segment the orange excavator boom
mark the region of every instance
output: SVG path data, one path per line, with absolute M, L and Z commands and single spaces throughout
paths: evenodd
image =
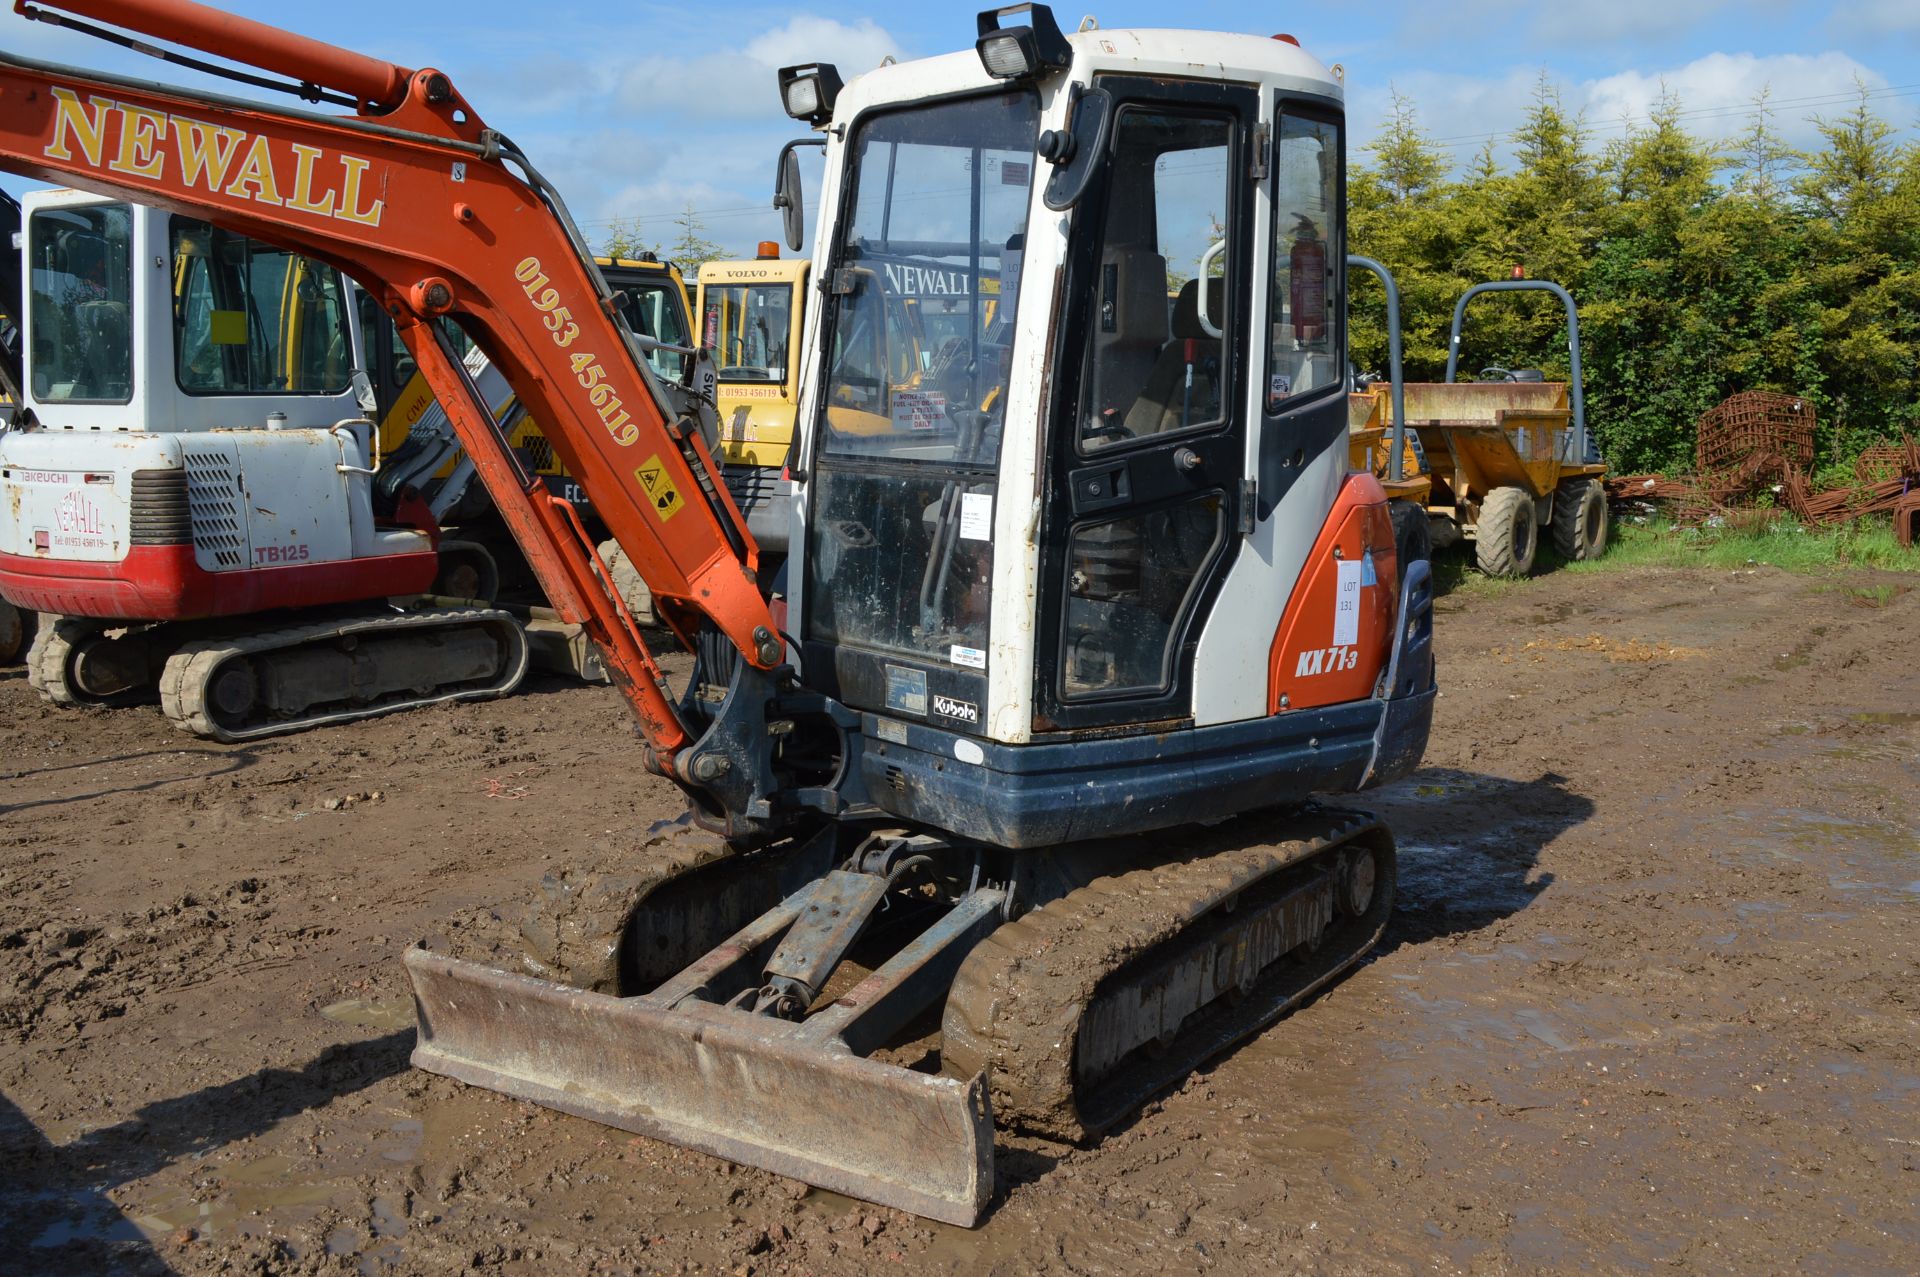
M 779 667 L 786 648 L 756 581 L 757 549 L 694 423 L 671 414 L 564 205 L 520 152 L 483 122 L 442 72 L 410 70 L 182 0 L 66 0 L 61 9 L 290 77 L 292 92 L 356 102 L 352 115 L 328 115 L 0 55 L 0 168 L 202 218 L 334 265 L 367 287 L 388 310 L 556 609 L 600 644 L 665 773 L 697 789 L 677 760 L 702 731 L 672 701 L 648 648 L 606 578 L 570 509 L 518 463 L 430 320 L 453 315 L 503 372 L 652 590 L 660 616 L 690 648 L 705 625 L 720 633 L 754 671 Z M 73 25 L 42 7 L 15 0 L 19 14 Z

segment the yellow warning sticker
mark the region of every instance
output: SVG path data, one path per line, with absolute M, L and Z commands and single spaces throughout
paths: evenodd
M 209 313 L 209 342 L 214 345 L 243 346 L 248 345 L 247 314 L 241 310 L 215 310 Z
M 635 473 L 653 509 L 663 523 L 672 518 L 684 505 L 683 498 L 665 469 L 660 454 L 655 454 L 635 469 Z

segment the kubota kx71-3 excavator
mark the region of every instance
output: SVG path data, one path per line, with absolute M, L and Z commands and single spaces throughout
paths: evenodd
M 439 71 L 404 68 L 171 0 L 64 0 L 61 8 L 247 64 L 345 112 L 273 106 L 0 56 L 0 166 L 196 216 L 340 267 L 387 307 L 557 608 L 592 634 L 646 734 L 645 762 L 689 796 L 687 831 L 636 847 L 625 871 L 553 879 L 525 924 L 526 969 L 506 972 L 417 947 L 406 954 L 419 1011 L 418 1065 L 558 1108 L 948 1221 L 974 1223 L 990 1198 L 994 1121 L 1071 1139 L 1095 1133 L 1197 1063 L 1294 1007 L 1365 954 L 1385 926 L 1396 880 L 1392 838 L 1374 818 L 1309 801 L 1403 776 L 1423 752 L 1434 700 L 1426 565 L 1400 567 L 1380 486 L 1346 465 L 1342 84 L 1290 39 L 1122 29 L 1063 35 L 1043 5 L 982 13 L 975 49 L 842 78 L 826 63 L 781 72 L 786 111 L 822 131 L 827 158 L 814 250 L 787 609 L 777 621 L 762 593 L 755 545 L 693 423 L 670 414 L 559 196 Z M 519 468 L 431 319 L 451 315 L 507 376 L 653 592 L 657 613 L 697 658 L 684 690 L 672 695 L 566 506 Z M 993 283 L 993 310 L 959 326 L 969 348 L 933 376 L 903 376 L 882 263 L 904 257 Z M 779 200 L 799 241 L 799 182 L 783 155 Z

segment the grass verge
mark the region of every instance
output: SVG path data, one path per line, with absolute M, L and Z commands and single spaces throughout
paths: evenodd
M 1770 566 L 1790 571 L 1810 573 L 1836 569 L 1867 568 L 1920 572 L 1920 548 L 1901 547 L 1896 541 L 1890 520 L 1863 518 L 1834 528 L 1810 530 L 1790 519 L 1782 518 L 1759 530 L 1676 528 L 1662 521 L 1640 524 L 1616 523 L 1607 553 L 1594 562 L 1565 565 L 1566 570 L 1591 572 L 1634 566 L 1703 567 L 1729 570 L 1753 566 Z
M 1543 537 L 1534 574 L 1561 571 L 1596 573 L 1639 567 L 1705 568 L 1727 570 L 1766 566 L 1808 574 L 1858 568 L 1869 568 L 1920 573 L 1920 548 L 1901 547 L 1895 539 L 1890 520 L 1866 518 L 1831 529 L 1809 530 L 1785 517 L 1759 530 L 1678 528 L 1663 520 L 1640 523 L 1614 522 L 1607 551 L 1599 560 L 1566 564 Z M 1436 555 L 1433 564 L 1438 594 L 1462 591 L 1476 595 L 1494 595 L 1525 586 L 1525 580 L 1503 580 L 1484 577 L 1474 568 L 1470 543 Z M 1892 597 L 1894 586 L 1866 587 L 1866 595 L 1878 590 Z M 1863 606 L 1876 604 L 1863 596 Z

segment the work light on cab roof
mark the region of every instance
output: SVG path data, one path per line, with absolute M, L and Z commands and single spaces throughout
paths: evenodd
M 813 63 L 781 68 L 777 72 L 783 106 L 789 116 L 817 127 L 825 124 L 831 117 L 835 101 L 844 83 L 832 63 Z
M 975 47 L 986 71 L 997 79 L 1024 80 L 1036 76 L 1043 69 L 1064 69 L 1071 63 L 1072 51 L 1048 7 L 1040 4 L 1022 4 L 981 12 L 977 17 L 979 38 Z M 1023 12 L 1028 14 L 1028 26 L 1001 27 L 1002 17 Z

